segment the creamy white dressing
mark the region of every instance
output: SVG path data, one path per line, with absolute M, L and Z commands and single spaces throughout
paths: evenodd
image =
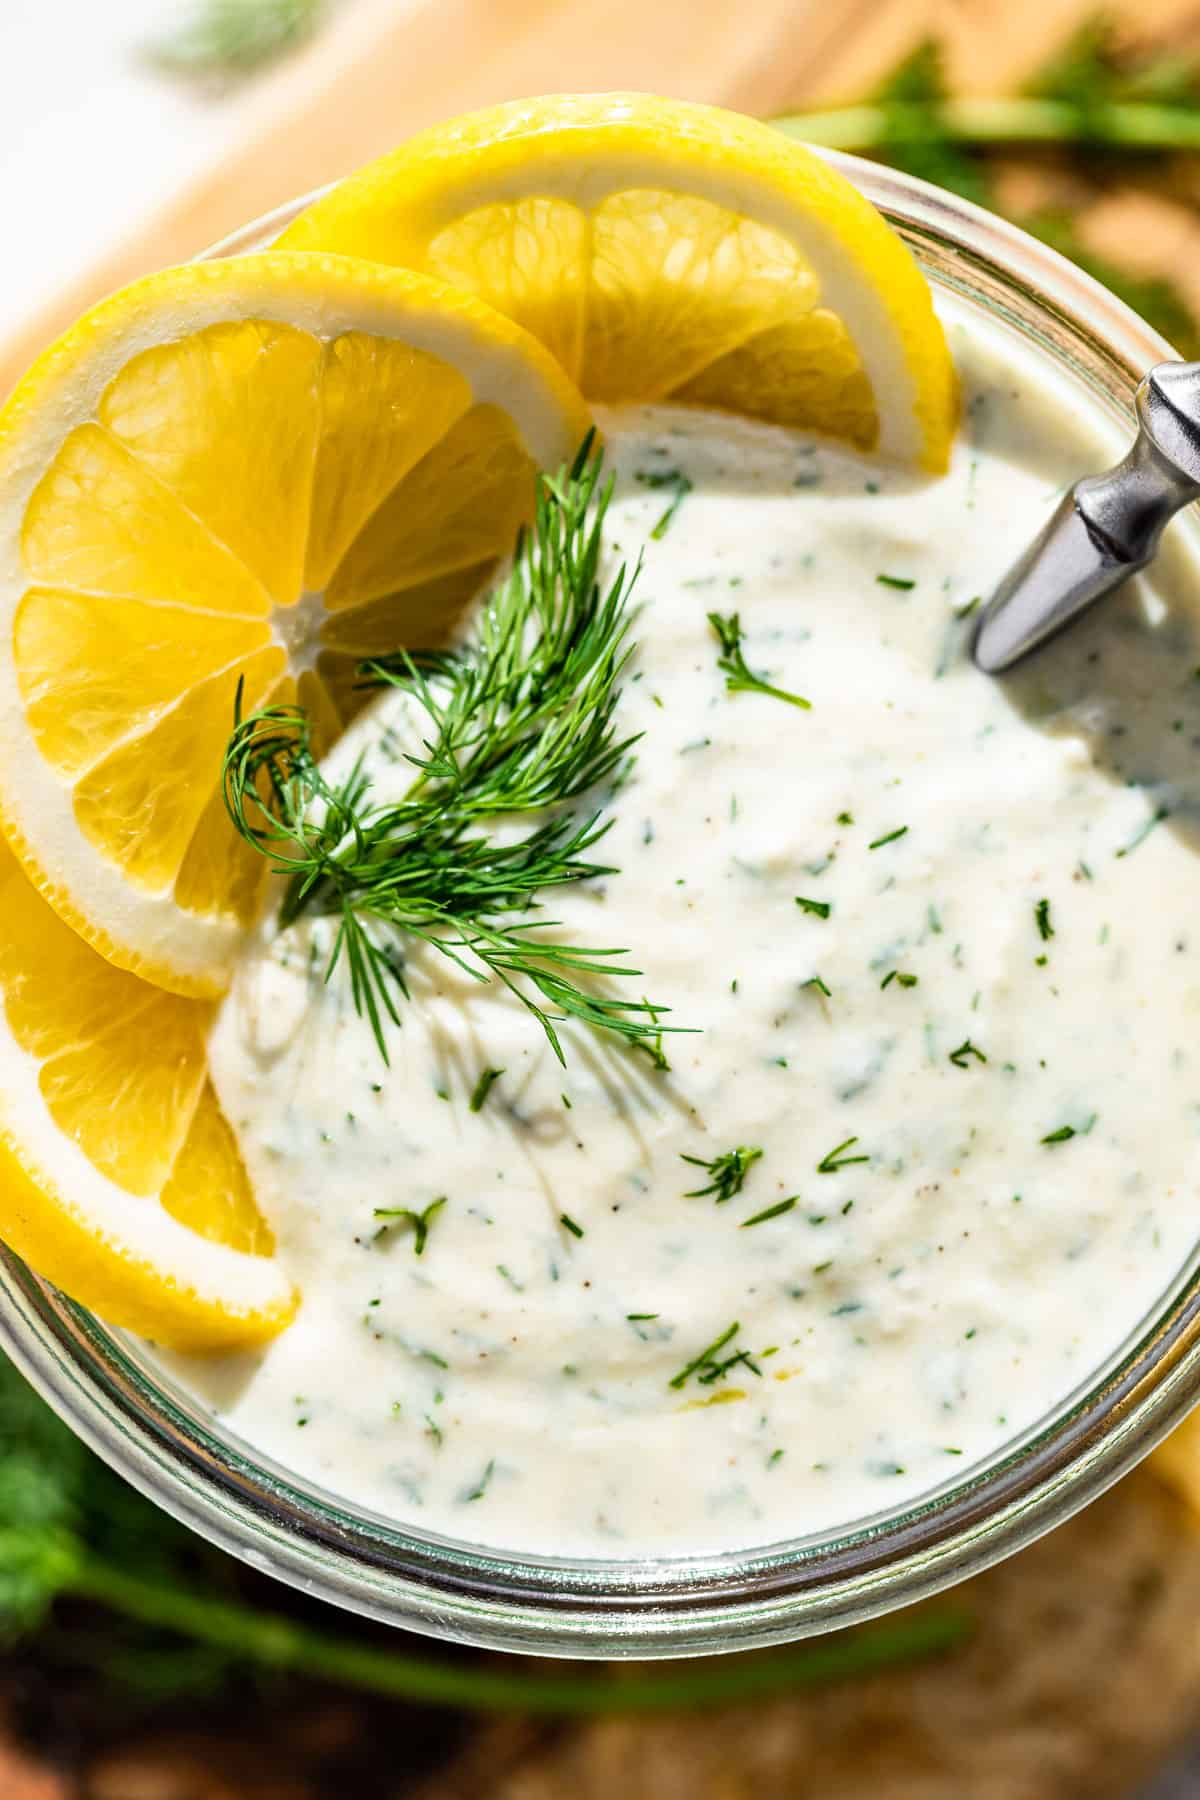
M 949 476 L 925 483 L 806 438 L 674 411 L 609 420 L 618 494 L 608 518 L 613 558 L 643 556 L 634 660 L 620 701 L 620 732 L 644 732 L 602 853 L 620 873 L 548 897 L 565 940 L 628 947 L 642 993 L 671 1008 L 667 1073 L 612 1040 L 564 1026 L 565 1070 L 534 1020 L 500 989 L 477 986 L 431 951 L 405 946 L 411 995 L 386 1068 L 341 975 L 322 985 L 328 922 L 264 929 L 247 951 L 212 1035 L 212 1072 L 303 1306 L 293 1327 L 257 1356 L 172 1365 L 233 1431 L 307 1480 L 418 1529 L 514 1550 L 618 1557 L 738 1549 L 848 1524 L 958 1477 L 1058 1404 L 1116 1350 L 1193 1251 L 1200 1165 L 1200 945 L 1195 807 L 1200 719 L 1194 566 L 1179 544 L 1157 572 L 1003 685 L 972 670 L 960 612 L 995 579 L 1069 478 L 1112 452 L 1108 427 L 1001 339 L 959 322 L 951 335 L 964 382 L 965 425 Z M 403 787 L 404 701 L 387 700 L 359 721 L 336 761 L 363 753 L 382 790 Z M 740 611 L 749 667 L 812 701 L 807 713 L 759 693 L 727 693 L 706 612 Z M 740 1145 L 762 1149 L 732 1198 L 686 1197 L 710 1179 L 696 1166 Z M 406 1223 L 380 1231 L 376 1207 L 423 1209 L 441 1198 L 421 1257 Z M 469 1102 L 486 1068 L 503 1069 L 478 1112 Z M 673 494 L 667 470 L 692 485 L 657 538 Z

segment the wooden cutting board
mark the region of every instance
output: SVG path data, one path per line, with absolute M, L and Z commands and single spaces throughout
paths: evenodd
M 141 273 L 189 258 L 255 216 L 343 174 L 431 122 L 490 102 L 549 91 L 627 88 L 659 91 L 761 114 L 862 93 L 925 35 L 942 40 L 953 85 L 967 92 L 1008 89 L 1094 11 L 1093 0 L 778 0 L 460 0 L 351 0 L 318 39 L 246 90 L 224 155 L 76 280 L 0 350 L 0 395 L 4 395 L 33 356 L 93 301 Z M 1191 0 L 1125 0 L 1110 9 L 1141 42 L 1200 42 L 1200 21 Z M 1181 208 L 1137 214 L 1121 211 L 1104 229 L 1124 245 L 1141 237 L 1140 261 L 1180 267 Z M 1191 258 L 1200 284 L 1200 254 Z

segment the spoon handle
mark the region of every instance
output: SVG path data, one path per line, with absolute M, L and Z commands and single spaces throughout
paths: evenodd
M 1138 434 L 1126 457 L 1106 473 L 1082 478 L 1064 497 L 1043 530 L 1003 578 L 980 616 L 973 647 L 975 662 L 986 673 L 1002 673 L 1151 561 L 1166 523 L 1182 507 L 1200 496 L 1200 363 L 1165 362 L 1148 371 L 1135 392 Z

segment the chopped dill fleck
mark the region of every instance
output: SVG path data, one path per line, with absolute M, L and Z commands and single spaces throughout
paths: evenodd
M 658 1313 L 636 1313 L 625 1315 L 628 1322 L 641 1322 L 657 1320 L 660 1316 Z
M 814 987 L 828 998 L 832 997 L 830 989 L 818 974 L 815 974 L 801 984 L 802 988 Z
M 752 1227 L 787 1213 L 794 1208 L 800 1196 L 791 1196 L 774 1204 L 748 1219 L 742 1222 L 741 1229 Z
M 681 1153 L 680 1159 L 705 1171 L 713 1179 L 702 1189 L 685 1192 L 684 1197 L 705 1197 L 711 1193 L 717 1196 L 716 1204 L 724 1203 L 741 1192 L 752 1165 L 764 1155 L 761 1148 L 740 1146 L 709 1161 Z
M 563 1213 L 560 1217 L 560 1222 L 562 1226 L 577 1238 L 583 1238 L 585 1234 L 583 1228 L 567 1214 Z
M 967 1037 L 958 1048 L 949 1053 L 949 1059 L 955 1066 L 966 1069 L 968 1057 L 974 1057 L 982 1064 L 986 1064 L 988 1059 L 984 1052 Z
M 434 1219 L 447 1202 L 447 1196 L 441 1196 L 432 1201 L 421 1213 L 409 1208 L 375 1208 L 373 1216 L 385 1222 L 380 1228 L 379 1236 L 396 1224 L 407 1223 L 413 1227 L 413 1244 L 414 1254 L 419 1257 L 423 1255 Z
M 652 489 L 672 489 L 673 495 L 670 504 L 649 533 L 652 541 L 661 541 L 665 536 L 675 516 L 687 495 L 692 491 L 693 484 L 683 471 L 673 469 L 637 473 L 636 479 L 644 485 Z
M 899 577 L 884 573 L 877 573 L 876 578 L 877 584 L 900 591 L 910 591 L 916 587 L 915 579 Z
M 711 611 L 707 616 L 710 626 L 720 645 L 721 652 L 716 665 L 726 678 L 725 684 L 727 692 L 758 692 L 783 701 L 802 710 L 811 710 L 811 703 L 803 697 L 772 685 L 753 673 L 747 666 L 741 647 L 742 631 L 739 614 L 722 615 Z
M 474 1488 L 462 1496 L 463 1502 L 468 1503 L 482 1499 L 486 1492 L 495 1471 L 495 1458 L 489 1460 Z
M 1041 939 L 1047 941 L 1055 936 L 1055 931 L 1050 918 L 1050 902 L 1048 898 L 1042 898 L 1036 904 L 1034 910 L 1036 926 Z
M 853 816 L 847 811 L 843 811 L 837 815 L 836 823 L 843 826 L 852 826 L 854 822 Z
M 1043 1137 L 1040 1141 L 1043 1145 L 1053 1145 L 1070 1140 L 1077 1134 L 1076 1128 L 1070 1125 L 1064 1125 Z
M 829 918 L 833 905 L 829 902 L 823 902 L 800 896 L 795 896 L 795 904 L 804 912 L 818 917 L 825 921 Z
M 469 1105 L 472 1113 L 479 1113 L 486 1102 L 493 1084 L 506 1072 L 501 1068 L 485 1068 L 481 1073 L 472 1094 Z
M 1116 858 L 1123 858 L 1140 846 L 1158 824 L 1166 820 L 1170 815 L 1170 808 L 1161 804 L 1149 817 L 1126 845 L 1115 852 Z
M 856 1135 L 845 1140 L 825 1155 L 816 1166 L 817 1173 L 833 1173 L 847 1166 L 869 1163 L 870 1159 L 869 1155 L 843 1156 L 842 1152 L 851 1149 L 859 1140 Z
M 881 991 L 886 988 L 894 981 L 904 988 L 912 988 L 918 984 L 918 977 L 914 974 L 892 969 L 884 978 L 880 984 Z
M 869 843 L 868 849 L 872 851 L 897 840 L 907 834 L 909 828 L 905 825 Z
M 717 1361 L 717 1353 L 735 1338 L 741 1328 L 736 1320 L 695 1358 L 673 1377 L 668 1384 L 672 1389 L 681 1389 L 693 1374 L 702 1385 L 710 1385 L 727 1376 L 732 1367 L 745 1366 L 758 1376 L 761 1372 L 748 1350 L 737 1351 L 722 1361 Z

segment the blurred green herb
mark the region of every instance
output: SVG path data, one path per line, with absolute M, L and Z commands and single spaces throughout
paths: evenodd
M 237 1566 L 138 1495 L 90 1454 L 0 1355 L 0 1646 L 11 1646 L 46 1625 L 57 1600 L 92 1601 L 113 1615 L 95 1636 L 95 1666 L 115 1688 L 147 1703 L 212 1691 L 253 1674 L 292 1673 L 432 1706 L 570 1716 L 699 1708 L 749 1700 L 867 1674 L 953 1649 L 970 1635 L 972 1620 L 961 1606 L 923 1608 L 868 1629 L 841 1632 L 805 1650 L 722 1660 L 721 1665 L 614 1682 L 599 1673 L 549 1675 L 400 1654 L 286 1613 L 264 1610 L 242 1599 Z M 87 1618 L 74 1614 L 67 1644 L 79 1661 L 89 1660 Z M 307 1611 L 320 1622 L 325 1609 L 309 1604 Z
M 185 12 L 181 23 L 170 35 L 149 45 L 148 55 L 155 64 L 173 72 L 204 76 L 237 76 L 255 72 L 313 36 L 326 16 L 328 0 L 197 0 L 193 8 Z
M 1165 159 L 1180 153 L 1200 153 L 1200 60 L 1164 52 L 1132 59 L 1119 54 L 1103 22 L 1084 26 L 1019 94 L 1000 97 L 953 97 L 947 91 L 938 44 L 927 40 L 873 94 L 859 104 L 789 115 L 773 122 L 788 134 L 822 146 L 867 154 L 991 209 L 999 211 L 994 164 L 998 153 L 1081 155 L 1088 177 L 1155 173 Z M 1052 208 L 1019 214 L 1014 221 L 1084 269 L 1144 317 L 1186 356 L 1200 355 L 1200 329 L 1183 296 L 1170 280 L 1135 274 L 1088 248 L 1068 211 Z

